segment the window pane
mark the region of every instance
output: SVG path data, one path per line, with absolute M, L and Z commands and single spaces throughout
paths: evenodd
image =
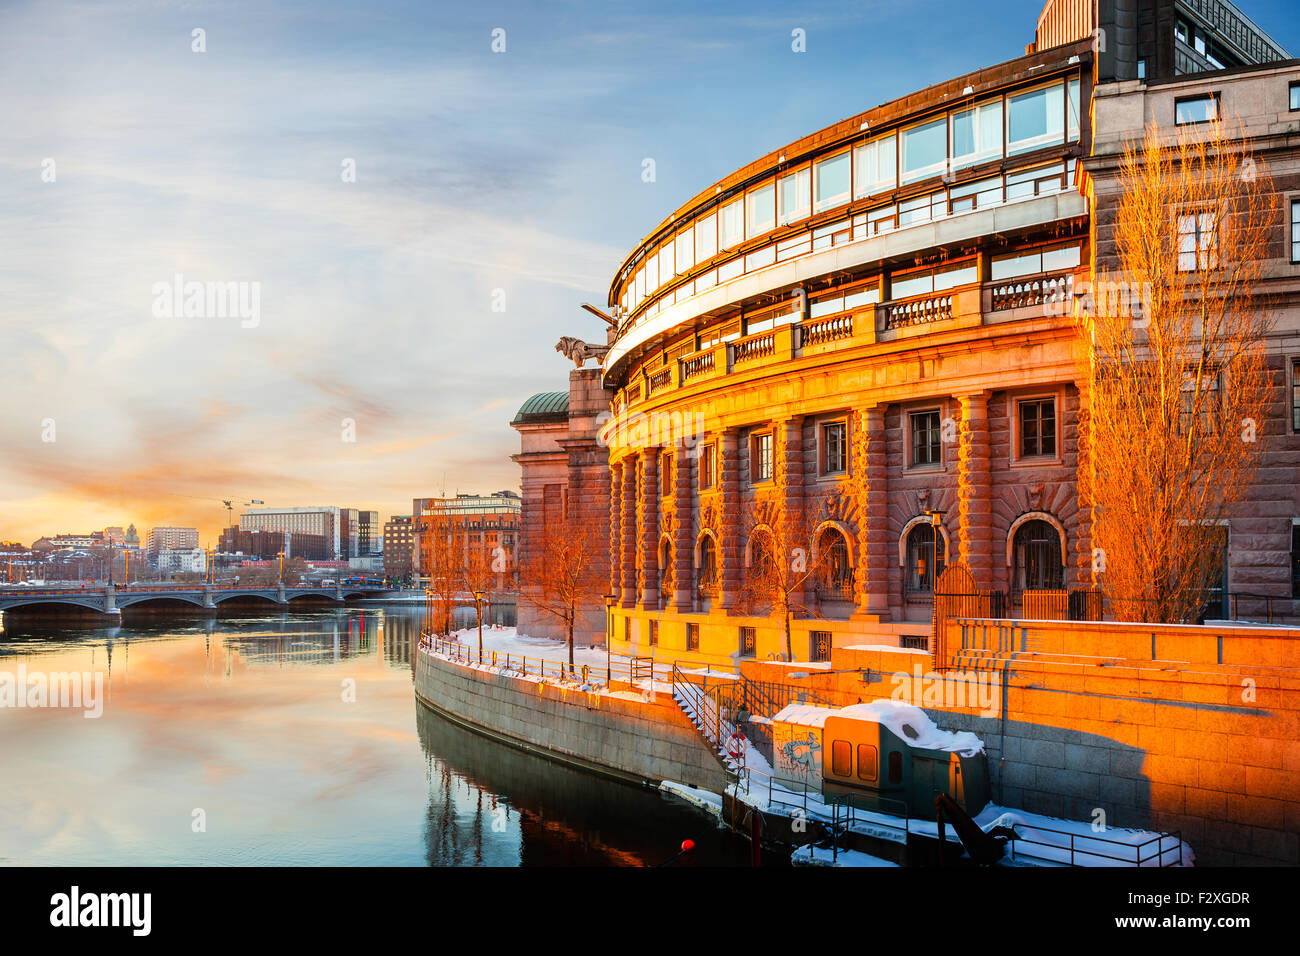
M 694 237 L 693 230 L 689 227 L 676 236 L 676 269 L 679 274 L 684 274 L 695 264 L 694 249 Z
M 780 223 L 785 224 L 808 216 L 810 211 L 810 169 L 803 169 L 779 179 Z
M 904 131 L 903 136 L 903 182 L 911 182 L 938 174 L 946 168 L 947 154 L 947 119 L 939 119 Z
M 933 284 L 935 292 L 973 283 L 977 280 L 978 273 L 976 265 L 962 267 L 936 271 L 934 275 Z
M 815 181 L 816 197 L 815 207 L 818 212 L 831 207 L 848 202 L 850 189 L 850 154 L 845 152 L 817 164 Z
M 894 188 L 897 184 L 896 135 L 891 135 L 858 147 L 854 151 L 854 195 L 858 198 Z
M 728 249 L 737 245 L 744 239 L 743 198 L 738 198 L 722 207 L 720 212 L 719 233 L 719 241 L 721 248 Z
M 1043 269 L 1042 256 L 1036 252 L 1016 255 L 995 257 L 991 266 L 991 276 L 994 281 L 1000 281 L 1009 278 L 1040 273 Z
M 1063 85 L 1049 87 L 1010 97 L 1008 101 L 1008 154 L 1012 155 L 1064 142 L 1064 112 Z
M 832 774 L 841 777 L 850 777 L 852 773 L 852 745 L 849 741 L 835 740 L 832 743 Z
M 1077 267 L 1081 261 L 1081 249 L 1078 244 L 1043 250 L 1043 272 L 1050 272 L 1061 271 Z
M 929 273 L 925 273 L 909 277 L 895 281 L 892 286 L 892 294 L 894 299 L 902 299 L 933 292 L 933 275 Z
M 1294 84 L 1290 86 L 1289 95 L 1289 105 L 1291 110 L 1300 110 L 1300 84 Z
M 695 262 L 707 261 L 717 253 L 717 224 L 715 215 L 709 215 L 698 221 L 695 226 Z
M 775 227 L 775 185 L 770 183 L 748 193 L 746 197 L 746 238 L 753 238 L 770 231 Z
M 659 254 L 659 284 L 667 283 L 675 274 L 674 257 L 674 244 L 670 241 L 663 246 Z M 652 289 L 655 287 L 648 287 Z
M 1000 100 L 954 114 L 952 118 L 952 144 L 954 168 L 970 166 L 1002 155 L 1002 105 Z
M 1080 81 L 1076 78 L 1067 81 L 1067 116 L 1069 141 L 1078 141 L 1080 134 L 1080 117 L 1081 113 L 1080 94 Z
M 1217 115 L 1217 98 L 1212 95 L 1204 96 L 1176 101 L 1175 108 L 1176 112 L 1175 119 L 1177 125 L 1204 122 L 1215 119 Z

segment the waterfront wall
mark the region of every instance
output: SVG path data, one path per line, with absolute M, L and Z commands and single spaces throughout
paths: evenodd
M 989 757 L 995 801 L 1007 807 L 1090 821 L 1102 810 L 1107 825 L 1181 832 L 1204 865 L 1300 865 L 1300 633 L 1297 629 L 1177 626 L 1071 622 L 949 622 L 942 643 L 950 651 L 940 672 L 930 654 L 896 649 L 835 648 L 832 672 L 813 672 L 798 683 L 840 705 L 894 695 L 898 674 L 925 673 L 944 680 L 928 680 L 917 703 L 944 729 L 973 731 L 984 740 Z M 996 686 L 996 704 L 991 712 L 958 704 L 956 674 L 974 673 Z M 757 663 L 744 668 L 751 676 L 771 679 L 781 668 Z
M 445 717 L 496 740 L 563 762 L 633 782 L 657 785 L 665 779 L 721 792 L 726 785 L 721 765 L 679 707 L 667 695 L 657 695 L 649 702 L 629 693 L 626 697 L 601 695 L 452 662 L 422 649 L 417 655 L 414 687 L 419 698 Z

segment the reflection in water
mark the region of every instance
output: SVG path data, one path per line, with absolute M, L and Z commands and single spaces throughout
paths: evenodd
M 423 610 L 393 606 L 302 611 L 265 616 L 161 619 L 110 627 L 25 622 L 0 629 L 0 673 L 102 672 L 107 697 L 102 718 L 87 719 L 72 709 L 0 707 L 0 864 L 423 865 L 653 864 L 671 857 L 682 838 L 696 840 L 698 863 L 744 863 L 746 845 L 696 810 L 645 790 L 594 777 L 506 748 L 443 721 L 415 700 L 411 677 Z

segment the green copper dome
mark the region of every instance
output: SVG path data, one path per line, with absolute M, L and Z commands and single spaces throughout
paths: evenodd
M 511 424 L 519 424 L 568 421 L 569 393 L 564 391 L 538 393 L 527 399 L 519 409 Z

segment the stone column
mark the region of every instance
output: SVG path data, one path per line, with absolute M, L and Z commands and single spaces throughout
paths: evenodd
M 658 478 L 659 449 L 651 447 L 641 452 L 641 498 L 638 518 L 639 528 L 639 550 L 637 563 L 640 573 L 641 607 L 649 609 L 658 609 L 658 583 L 659 503 L 660 499 Z
M 857 431 L 854 442 L 855 459 L 852 463 L 857 509 L 858 552 L 855 572 L 858 614 L 875 616 L 881 620 L 889 620 L 889 590 L 890 554 L 888 503 L 888 473 L 886 453 L 885 405 L 878 405 L 860 412 L 854 424 Z
M 624 466 L 620 463 L 611 463 L 609 471 L 609 560 L 610 564 L 609 585 L 609 595 L 620 597 L 621 587 L 622 548 L 620 527 L 621 513 L 622 474 Z
M 694 561 L 695 528 L 693 512 L 692 458 L 686 447 L 679 447 L 675 454 L 675 511 L 676 519 L 673 535 L 675 588 L 673 608 L 681 613 L 693 610 L 692 590 L 694 583 L 693 569 Z
M 628 454 L 622 460 L 622 480 L 620 532 L 622 556 L 621 561 L 621 606 L 629 608 L 634 606 L 636 598 L 636 495 L 637 461 L 635 454 Z
M 992 500 L 990 462 L 990 443 L 987 414 L 988 392 L 960 396 L 959 495 L 959 560 L 967 564 L 980 588 L 992 587 Z
M 806 552 L 804 558 L 807 568 L 812 564 L 812 548 L 816 546 L 809 536 L 814 530 L 812 515 L 805 512 L 809 504 L 805 497 L 804 478 L 803 415 L 773 424 L 774 443 L 780 442 L 780 451 L 773 466 L 783 469 L 779 479 L 784 485 L 784 499 L 780 504 L 787 526 L 784 542 L 778 542 L 778 547 L 784 545 L 785 549 L 803 548 Z M 794 617 L 811 617 L 812 604 L 815 600 L 812 581 L 806 579 L 790 593 L 791 611 Z M 788 568 L 794 559 L 794 554 L 776 554 L 777 560 L 786 561 Z M 801 572 L 793 572 L 792 581 L 798 580 Z
M 741 514 L 739 464 L 740 435 L 737 427 L 725 429 L 720 444 L 719 465 L 720 473 L 718 477 L 721 493 L 721 513 L 719 521 L 719 563 L 720 588 L 718 606 L 726 610 L 734 608 L 739 598 L 743 559 L 743 544 L 741 540 Z
M 1088 497 L 1084 480 L 1080 480 L 1085 470 L 1092 468 L 1084 432 L 1089 405 L 1087 383 L 1076 383 L 1077 401 L 1073 422 L 1066 417 L 1066 409 L 1062 410 L 1062 443 L 1064 447 L 1063 462 L 1076 477 L 1075 486 L 1078 504 L 1077 525 L 1070 550 L 1073 558 L 1073 581 L 1069 564 L 1065 567 L 1066 587 L 1088 587 L 1095 586 L 1091 502 Z

